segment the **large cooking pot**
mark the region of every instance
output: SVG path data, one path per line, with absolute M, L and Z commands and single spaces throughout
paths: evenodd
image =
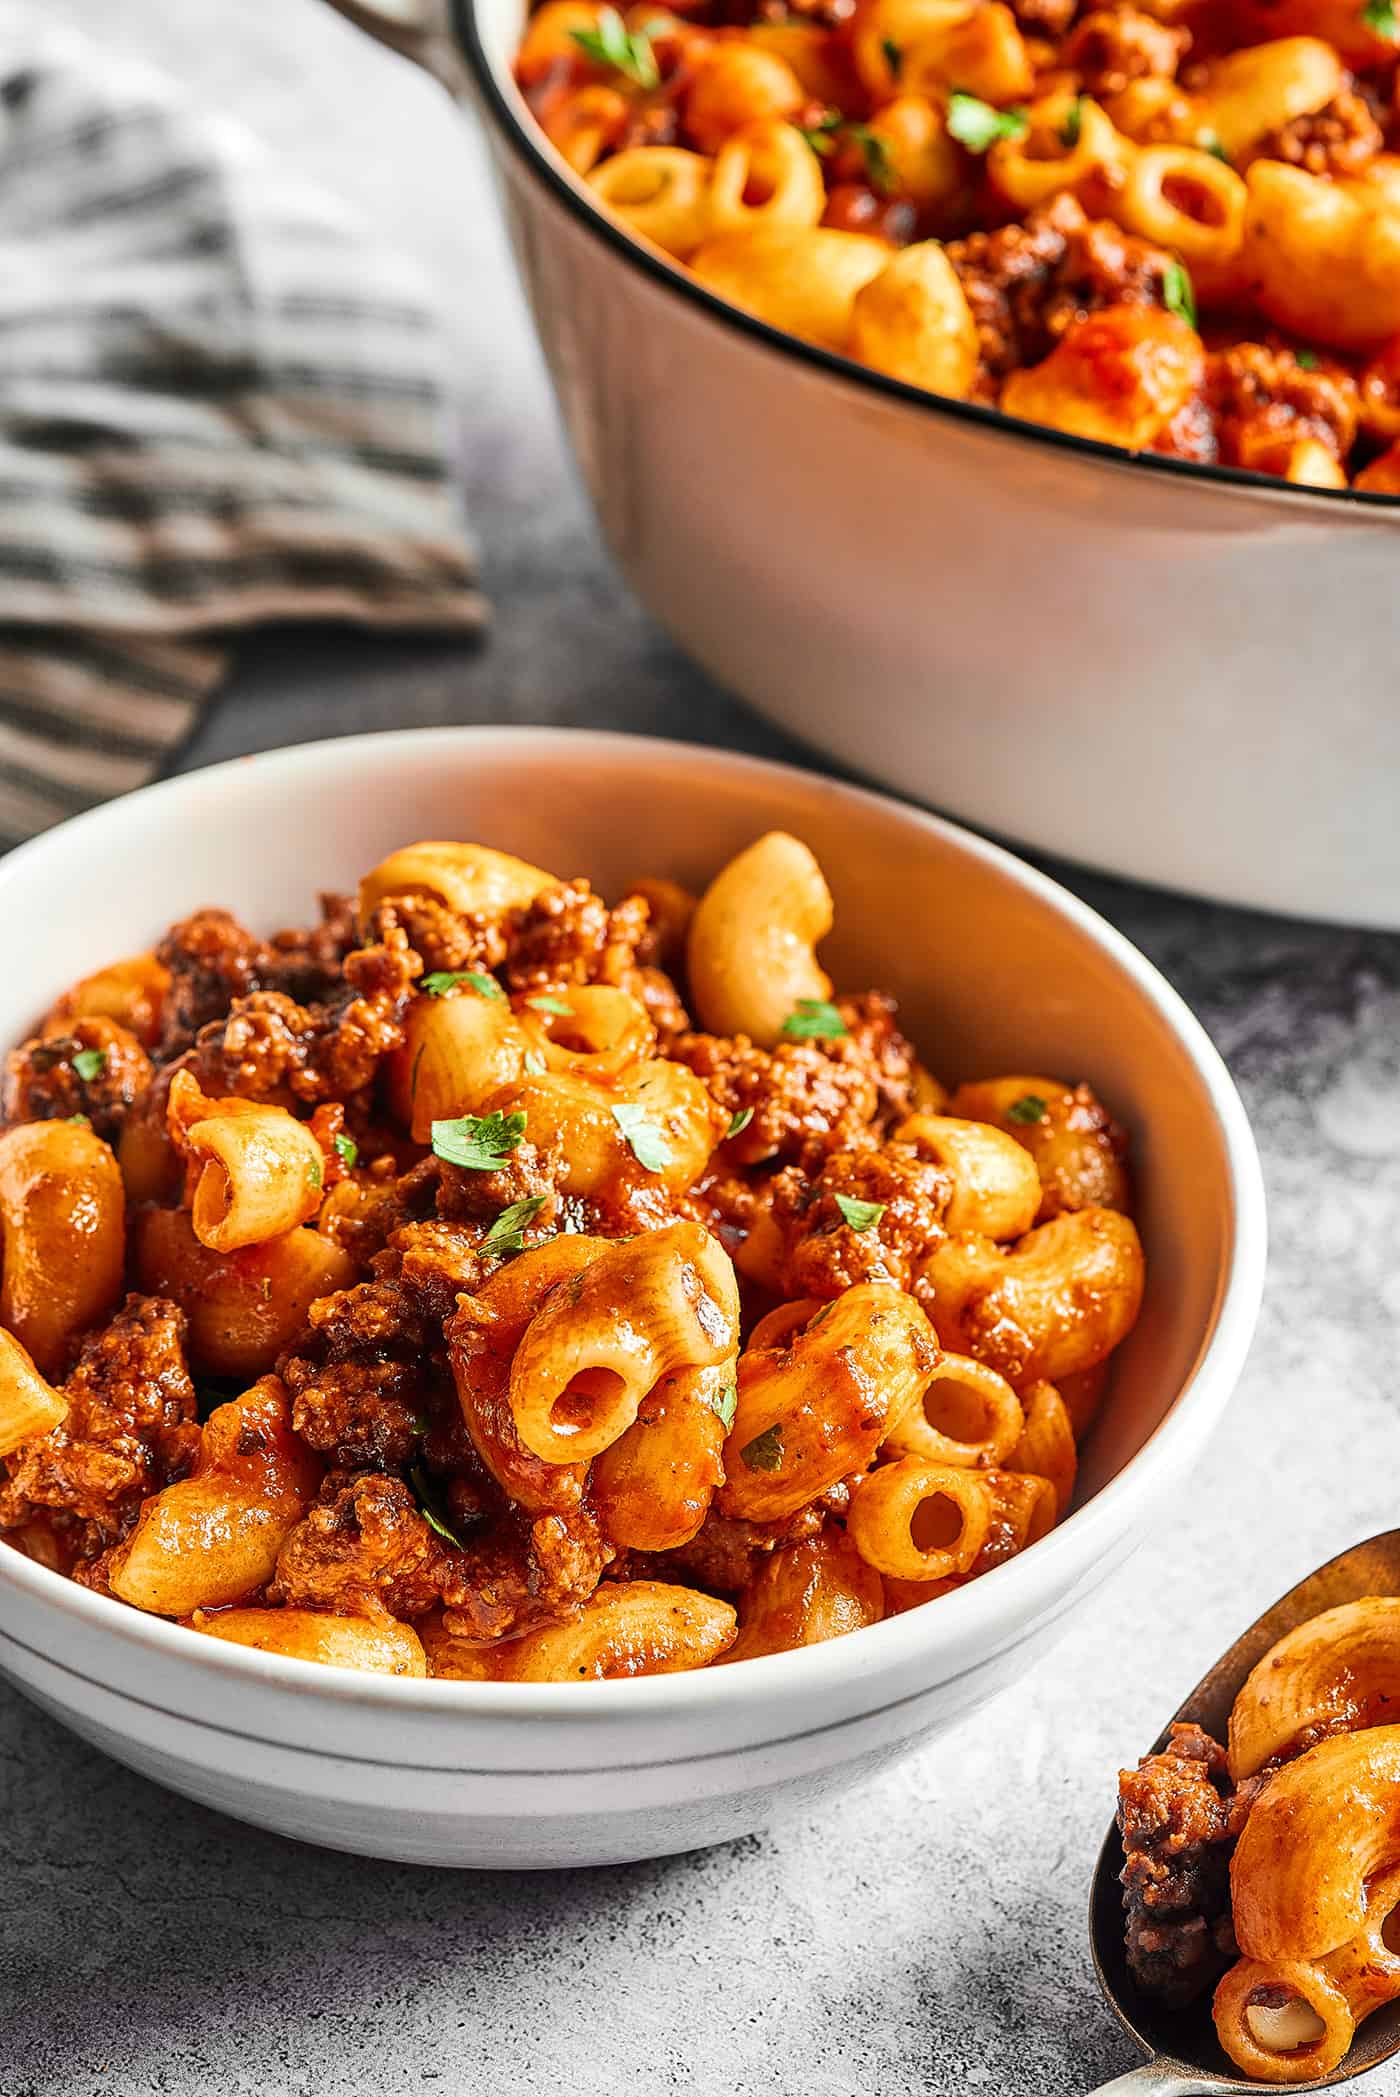
M 707 670 L 781 723 L 868 775 L 1025 843 L 1118 872 L 1264 907 L 1400 927 L 1400 692 L 1400 501 L 1301 488 L 1249 473 L 1124 452 L 920 391 L 780 332 L 714 298 L 679 267 L 610 223 L 535 125 L 510 76 L 526 0 L 336 0 L 337 6 L 474 98 L 490 140 L 516 253 L 578 459 L 606 537 L 637 595 Z

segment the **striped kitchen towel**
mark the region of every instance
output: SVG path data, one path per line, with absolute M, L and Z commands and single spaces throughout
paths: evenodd
M 338 201 L 310 189 L 222 114 L 195 109 L 169 79 L 42 19 L 42 5 L 0 0 L 0 846 L 149 779 L 187 734 L 227 669 L 236 632 L 264 620 L 330 618 L 385 629 L 477 630 L 485 616 L 471 549 L 450 474 L 443 345 L 428 296 L 412 270 L 374 245 Z

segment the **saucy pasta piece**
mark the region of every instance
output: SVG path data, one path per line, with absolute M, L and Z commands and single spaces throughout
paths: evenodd
M 756 1658 L 846 1635 L 997 1571 L 1070 1510 L 1078 1453 L 1142 1291 L 1120 1133 L 1085 1083 L 965 1075 L 954 1091 L 921 1062 L 884 991 L 838 986 L 821 957 L 836 903 L 808 845 L 776 831 L 746 843 L 698 895 L 650 876 L 614 902 L 490 845 L 433 839 L 390 854 L 311 928 L 262 937 L 213 907 L 172 926 L 152 953 L 85 977 L 10 1057 L 0 1132 L 0 1537 L 44 1566 L 197 1634 L 295 1661 L 480 1683 L 612 1680 Z M 809 31 L 695 76 L 689 87 L 736 207 L 784 222 L 783 185 L 816 62 Z M 587 0 L 560 0 L 532 29 L 534 52 L 569 50 Z M 947 265 L 905 248 L 899 281 L 948 289 Z M 1001 16 L 980 59 L 1015 57 Z M 917 24 L 930 73 L 940 46 L 931 14 Z

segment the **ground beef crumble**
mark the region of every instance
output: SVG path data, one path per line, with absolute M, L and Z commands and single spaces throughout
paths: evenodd
M 133 1033 L 109 1018 L 94 1016 L 75 1019 L 67 1031 L 31 1039 L 7 1055 L 3 1089 L 3 1121 L 8 1124 L 86 1116 L 96 1133 L 109 1141 L 118 1137 L 129 1113 L 140 1105 L 152 1080 L 152 1062 Z
M 87 1338 L 63 1390 L 69 1410 L 60 1427 L 13 1450 L 0 1474 L 0 1530 L 21 1527 L 37 1515 L 51 1516 L 67 1551 L 80 1560 L 91 1560 L 128 1532 L 145 1497 L 188 1472 L 200 1448 L 195 1393 L 184 1358 L 185 1317 L 166 1299 L 131 1295 L 108 1325 Z
M 1276 344 L 1240 343 L 1209 356 L 1207 364 L 1207 391 L 1219 431 L 1221 455 L 1228 463 L 1247 463 L 1251 448 L 1268 439 L 1317 438 L 1340 460 L 1346 458 L 1355 438 L 1361 403 L 1355 379 L 1342 365 L 1331 362 L 1300 364 L 1294 351 Z
M 1126 1859 L 1123 1874 L 1128 1966 L 1141 1987 L 1175 2007 L 1188 2003 L 1210 1987 L 1237 1954 L 1230 1917 L 1229 1863 L 1255 1791 L 1231 1791 L 1224 1749 L 1196 1725 L 1174 1723 L 1167 1748 L 1144 1758 L 1135 1770 L 1121 1772 L 1118 1820 Z
M 1163 285 L 1174 263 L 1167 251 L 1120 229 L 1108 220 L 1090 221 L 1077 201 L 1066 193 L 1028 214 L 1024 224 L 1011 224 L 992 232 L 975 232 L 947 244 L 947 254 L 958 275 L 976 323 L 985 375 L 993 384 L 1016 369 L 1042 361 L 1073 324 L 1110 305 L 1164 305 Z
M 784 1298 L 834 1297 L 860 1282 L 887 1282 L 908 1290 L 918 1263 L 946 1236 L 943 1219 L 953 1188 L 947 1170 L 923 1159 L 913 1145 L 895 1142 L 882 1147 L 830 1152 L 812 1180 L 795 1167 L 784 1170 L 774 1179 L 770 1212 L 782 1238 L 781 1275 Z M 872 1205 L 880 1212 L 867 1221 L 866 1205 Z M 861 1205 L 844 1213 L 839 1201 Z

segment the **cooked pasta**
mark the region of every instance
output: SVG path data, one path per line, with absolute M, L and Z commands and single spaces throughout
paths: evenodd
M 516 52 L 515 77 L 534 120 L 609 215 L 724 300 L 805 341 L 923 390 L 1106 444 L 1313 486 L 1395 496 L 1400 470 L 1387 454 L 1397 437 L 1358 412 L 1375 360 L 1400 355 L 1400 42 L 1389 0 L 1108 0 L 806 0 L 789 12 L 765 0 L 680 0 L 672 9 L 599 0 L 541 0 Z
M 1197 1726 L 1175 1724 L 1165 1747 L 1119 1777 L 1129 1966 L 1140 1987 L 1181 2008 L 1214 1985 L 1213 2020 L 1223 2050 L 1242 2074 L 1273 2085 L 1311 2083 L 1340 2066 L 1363 2019 L 1400 1995 L 1400 1722 L 1400 1599 L 1383 1595 L 1341 1605 L 1295 1627 L 1264 1654 L 1235 1698 L 1229 1721 L 1229 1753 Z
M 86 977 L 7 1059 L 0 1149 L 0 1534 L 29 1556 L 128 1606 L 265 1654 L 381 1673 L 476 1682 L 596 1681 L 736 1662 L 841 1636 L 943 1596 L 1030 1548 L 1071 1505 L 1077 1449 L 1142 1294 L 1142 1255 L 1128 1210 L 1123 1134 L 1080 1076 L 939 1081 L 918 1058 L 882 991 L 838 991 L 819 956 L 835 907 L 820 865 L 800 839 L 774 832 L 748 843 L 698 895 L 646 879 L 615 903 L 487 846 L 438 840 L 394 852 L 312 930 L 263 939 L 215 909 L 173 925 L 154 952 Z M 788 57 L 714 75 L 706 120 L 766 154 Z

